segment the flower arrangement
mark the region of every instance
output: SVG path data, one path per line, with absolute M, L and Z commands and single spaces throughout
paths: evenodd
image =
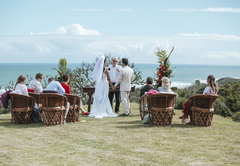
M 161 79 L 163 78 L 161 77 L 169 77 L 167 78 L 173 77 L 172 73 L 174 68 L 170 68 L 170 62 L 169 60 L 170 56 L 174 49 L 174 46 L 168 55 L 167 52 L 165 50 L 161 50 L 161 49 L 157 47 L 157 52 L 154 53 L 158 56 L 158 63 L 160 63 L 158 68 L 157 69 L 157 75 L 156 73 L 157 79 L 155 79 L 156 83 L 156 86 L 159 87 L 162 85 Z

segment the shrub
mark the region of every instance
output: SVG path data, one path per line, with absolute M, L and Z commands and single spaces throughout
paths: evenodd
M 240 112 L 236 112 L 232 117 L 233 121 L 240 122 Z
M 177 109 L 181 109 L 181 110 L 185 107 L 181 106 L 188 100 L 185 98 L 181 97 L 177 97 L 176 105 L 175 108 Z
M 219 99 L 216 99 L 214 107 L 214 111 L 216 111 L 213 113 L 218 114 L 224 117 L 230 116 L 231 118 L 232 114 L 232 111 L 231 113 L 230 109 L 225 105 L 226 104 Z

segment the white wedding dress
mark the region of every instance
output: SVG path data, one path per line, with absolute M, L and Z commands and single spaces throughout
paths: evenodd
M 109 85 L 107 81 L 107 77 L 104 70 L 104 72 L 102 72 L 102 76 L 100 80 L 97 84 L 95 88 L 95 91 L 93 103 L 91 111 L 89 115 L 89 117 L 101 118 L 108 117 L 117 117 L 118 115 L 114 113 L 113 114 L 113 110 L 110 104 L 109 97 L 108 99 L 109 89 Z M 103 71 L 103 68 L 102 69 Z

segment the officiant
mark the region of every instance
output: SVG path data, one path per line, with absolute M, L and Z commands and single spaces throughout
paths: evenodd
M 118 79 L 120 71 L 122 70 L 122 67 L 118 65 L 119 59 L 117 57 L 113 57 L 115 58 L 112 58 L 112 65 L 108 66 L 109 71 L 109 75 L 112 83 L 113 85 L 114 86 Z M 110 103 L 113 109 L 113 99 L 115 94 L 116 105 L 115 106 L 115 113 L 119 113 L 119 109 L 121 97 L 120 96 L 120 92 L 109 92 L 109 97 Z M 116 85 L 118 87 L 121 85 L 119 84 L 120 85 Z

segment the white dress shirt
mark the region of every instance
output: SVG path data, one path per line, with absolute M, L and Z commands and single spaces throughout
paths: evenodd
M 108 68 L 110 68 L 109 75 L 109 76 L 111 80 L 111 82 L 115 83 L 116 82 L 117 82 L 119 75 L 120 72 L 119 72 L 116 70 L 119 69 L 119 71 L 123 70 L 122 69 L 122 67 L 118 65 L 115 66 L 117 67 L 113 67 L 111 64 Z

